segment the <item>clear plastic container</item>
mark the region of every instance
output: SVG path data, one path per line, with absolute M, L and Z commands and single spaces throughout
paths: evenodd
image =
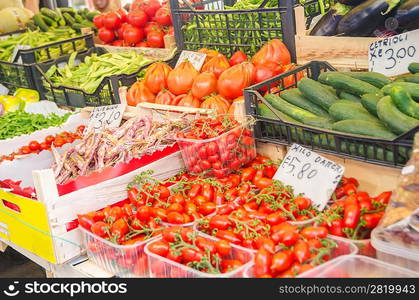
M 214 278 L 218 277 L 227 278 L 239 278 L 243 277 L 243 272 L 253 261 L 253 254 L 249 251 L 232 245 L 232 254 L 224 259 L 231 259 L 240 260 L 243 264 L 242 266 L 228 273 L 216 274 L 211 274 L 199 271 L 150 252 L 147 247 L 152 243 L 147 243 L 144 249 L 144 251 L 148 258 L 148 264 L 150 272 L 150 277 L 157 278 L 198 278 L 205 277 Z M 199 235 L 213 241 L 218 240 L 209 236 L 199 233 Z
M 331 254 L 331 258 L 328 262 L 324 263 L 327 264 L 333 261 L 337 258 L 341 256 L 351 255 L 355 255 L 357 253 L 358 249 L 354 244 L 350 242 L 346 239 L 343 239 L 339 237 L 335 237 L 330 235 L 327 237 L 329 238 L 337 243 L 337 247 L 333 249 Z M 253 264 L 254 266 L 253 262 L 251 265 L 247 267 L 245 271 L 243 273 L 244 277 L 249 278 L 253 278 Z M 306 272 L 311 272 L 311 270 L 310 270 Z M 313 270 L 317 268 L 316 266 Z
M 112 274 L 114 274 L 119 277 L 149 277 L 149 274 L 147 257 L 144 252 L 144 248 L 147 242 L 160 238 L 158 236 L 148 240 L 132 245 L 121 245 L 115 244 L 97 236 L 80 226 L 79 227 L 82 233 L 82 237 L 89 259 L 105 270 Z
M 395 278 L 418 277 L 419 273 L 374 259 L 369 257 L 358 255 L 345 255 L 314 268 L 300 275 L 299 277 L 308 278 L 355 278 L 359 277 L 364 278 Z
M 377 253 L 377 259 L 406 268 L 416 271 L 419 271 L 419 249 L 410 248 L 405 245 L 399 244 L 385 240 L 385 239 L 382 235 L 384 229 L 382 227 L 378 227 L 373 230 L 371 237 L 372 237 L 372 246 L 376 249 Z
M 251 119 L 246 117 L 245 121 L 239 126 L 217 137 L 203 140 L 188 139 L 182 138 L 175 138 L 180 148 L 185 165 L 188 171 L 193 174 L 204 173 L 211 176 L 221 177 L 238 169 L 245 164 L 253 160 L 256 156 L 256 150 L 255 141 L 253 137 L 253 130 L 251 126 Z
M 376 251 L 372 245 L 371 243 L 371 239 L 356 240 L 340 237 L 336 237 L 343 240 L 354 244 L 358 249 L 358 254 L 374 258 L 376 257 Z

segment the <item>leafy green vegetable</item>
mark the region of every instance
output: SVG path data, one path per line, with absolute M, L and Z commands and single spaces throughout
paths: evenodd
M 13 137 L 31 133 L 38 130 L 46 128 L 60 125 L 67 121 L 71 113 L 67 113 L 62 116 L 52 113 L 47 116 L 40 114 L 33 114 L 22 111 L 17 111 L 8 113 L 0 117 L 0 140 L 11 138 Z

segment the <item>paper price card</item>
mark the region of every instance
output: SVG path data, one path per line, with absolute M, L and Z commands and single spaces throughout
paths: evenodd
M 98 131 L 102 130 L 102 128 L 111 127 L 119 127 L 127 104 L 114 104 L 116 105 L 111 105 L 96 107 L 94 109 L 90 116 L 89 127 L 94 127 L 95 130 Z
M 310 198 L 320 211 L 324 209 L 327 203 L 344 173 L 344 167 L 316 153 L 297 144 L 293 144 L 290 148 L 273 178 L 293 187 L 295 194 L 301 193 Z
M 204 63 L 206 56 L 206 54 L 192 51 L 189 51 L 183 50 L 181 53 L 176 65 L 176 67 L 181 63 L 185 61 L 189 61 L 195 68 L 198 72 L 201 69 Z
M 419 61 L 419 29 L 417 30 L 407 32 L 376 41 L 370 44 L 368 56 L 369 62 L 369 71 L 378 72 L 388 76 L 394 76 L 406 73 L 408 73 L 408 66 L 410 63 Z

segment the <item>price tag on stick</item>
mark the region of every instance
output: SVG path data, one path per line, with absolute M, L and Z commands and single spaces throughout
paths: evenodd
M 198 72 L 201 69 L 204 63 L 206 56 L 206 54 L 192 51 L 183 50 L 180 55 L 176 65 L 176 67 L 181 63 L 185 61 L 189 61 L 195 68 Z
M 369 62 L 369 71 L 378 72 L 388 76 L 394 76 L 406 73 L 408 73 L 408 66 L 410 63 L 419 61 L 419 29 L 407 32 L 376 41 L 370 44 L 368 56 Z
M 103 128 L 110 127 L 112 128 L 119 127 L 127 104 L 114 104 L 116 105 L 111 105 L 96 107 L 94 109 L 90 116 L 89 127 L 93 127 L 97 131 L 101 131 Z
M 290 148 L 273 178 L 293 187 L 296 194 L 301 193 L 310 198 L 319 210 L 323 210 L 344 173 L 344 167 L 316 153 L 297 144 L 293 144 Z

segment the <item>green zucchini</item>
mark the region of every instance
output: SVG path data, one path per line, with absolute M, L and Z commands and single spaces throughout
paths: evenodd
M 380 120 L 393 132 L 398 135 L 402 134 L 418 126 L 419 126 L 419 121 L 404 114 L 398 109 L 390 96 L 386 96 L 386 97 L 381 98 L 377 105 L 377 113 Z
M 98 15 L 99 15 L 101 14 L 97 11 L 93 11 L 88 13 L 87 14 L 86 16 L 89 21 L 93 21 L 94 17 Z
M 361 102 L 364 107 L 372 114 L 377 117 L 377 105 L 378 101 L 384 96 L 381 94 L 365 94 L 361 96 Z
M 369 113 L 362 105 L 358 105 L 355 103 L 349 102 L 351 103 L 345 102 L 339 102 L 332 105 L 329 110 L 331 117 L 337 121 L 344 120 L 363 120 L 377 123 L 381 123 L 378 119 Z
M 409 72 L 411 72 L 413 74 L 419 73 L 419 62 L 415 62 L 417 63 L 413 63 L 409 64 L 408 68 Z
M 363 108 L 362 104 L 360 102 L 356 102 L 351 100 L 343 99 L 339 99 L 335 104 L 339 103 L 344 104 L 351 105 L 356 107 Z
M 359 97 L 352 94 L 344 91 L 340 91 L 338 94 L 340 99 L 343 99 L 352 101 L 360 103 L 359 102 L 362 100 Z
M 324 109 L 328 110 L 331 105 L 338 100 L 337 96 L 331 92 L 328 88 L 326 88 L 320 83 L 316 81 L 309 78 L 303 78 L 298 84 L 298 88 L 303 95 L 310 101 Z
M 384 86 L 392 82 L 388 77 L 380 73 L 374 72 L 337 72 L 337 73 L 349 76 L 356 79 L 361 80 L 370 84 L 380 89 Z
M 395 82 L 408 82 L 415 83 L 419 84 L 419 73 L 415 74 L 413 74 L 400 77 L 395 80 Z
M 42 15 L 40 14 L 36 14 L 33 16 L 33 20 L 36 26 L 38 26 L 41 30 L 45 32 L 49 30 L 49 28 L 42 17 Z
M 398 86 L 402 87 L 417 101 L 419 101 L 419 84 L 417 84 L 410 82 L 395 82 L 385 86 L 382 88 L 382 92 L 386 95 L 390 95 L 391 90 L 396 86 Z
M 324 117 L 328 118 L 329 116 L 328 112 L 321 107 L 308 100 L 299 90 L 298 88 L 294 88 L 286 90 L 285 90 L 281 92 L 280 96 L 285 100 L 290 103 L 308 111 L 318 116 Z
M 342 74 L 338 72 L 325 72 L 319 75 L 318 80 L 322 83 L 327 84 L 333 87 L 338 90 L 342 90 L 355 95 L 360 96 L 367 93 L 380 93 L 380 89 L 368 83 L 358 79 Z
M 331 124 L 330 119 L 317 116 L 310 112 L 300 108 L 299 107 L 289 103 L 276 95 L 271 94 L 264 97 L 268 102 L 271 105 L 276 109 L 280 111 L 294 119 L 305 124 L 306 125 L 324 128 L 330 128 Z
M 333 123 L 332 128 L 334 130 L 342 132 L 355 134 L 368 136 L 386 139 L 392 140 L 397 137 L 382 124 L 374 122 L 362 120 L 343 120 Z
M 265 103 L 259 103 L 257 109 L 258 107 L 258 112 L 260 116 L 269 119 L 276 120 L 284 122 L 297 124 L 304 125 L 286 115 L 281 112 L 274 109 L 272 111 Z M 265 121 L 263 129 L 265 134 L 276 136 L 279 131 L 282 136 L 288 136 L 287 128 L 285 125 L 277 124 L 266 122 Z M 295 139 L 298 137 L 301 137 L 302 130 L 299 128 L 292 128 L 291 133 L 291 137 Z
M 289 123 L 294 123 L 298 124 L 303 125 L 303 124 L 290 117 L 282 112 L 275 109 L 271 110 L 268 106 L 262 103 L 258 105 L 259 113 L 260 113 L 262 117 L 269 118 L 269 119 L 280 120 Z
M 395 87 L 391 90 L 390 95 L 394 103 L 399 110 L 403 113 L 411 117 L 419 120 L 419 103 L 416 103 L 405 89 L 401 87 Z

